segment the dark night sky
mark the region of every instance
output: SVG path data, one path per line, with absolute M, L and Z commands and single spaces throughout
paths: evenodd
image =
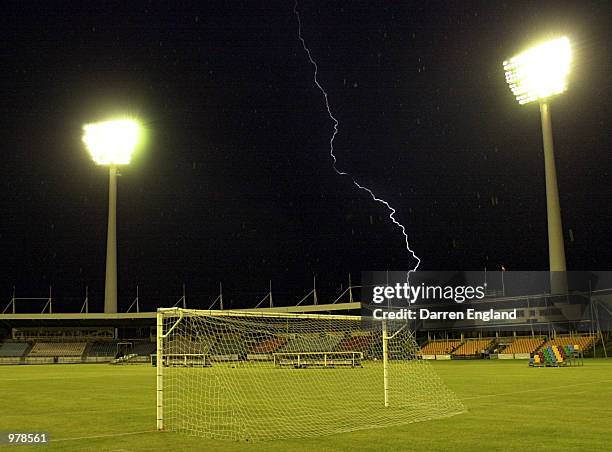
M 271 277 L 278 303 L 290 304 L 308 291 L 312 273 L 317 274 L 324 294 L 337 291 L 349 272 L 411 268 L 414 264 L 404 248 L 401 233 L 389 220 L 385 209 L 333 172 L 328 148 L 333 126 L 313 78 L 313 70 L 298 40 L 292 0 L 284 2 L 61 2 L 5 1 L 2 5 L 1 125 L 3 153 L 0 300 L 9 300 L 13 284 L 21 296 L 41 295 L 50 283 L 67 311 L 77 309 L 83 288 L 89 284 L 95 308 L 102 303 L 106 230 L 107 170 L 92 163 L 80 140 L 82 124 L 124 112 L 139 116 L 148 128 L 149 142 L 119 179 L 118 235 L 120 304 L 125 308 L 137 283 L 145 306 L 176 299 L 185 281 L 193 306 L 207 307 L 221 279 L 232 306 L 251 305 L 263 296 Z M 320 2 L 300 1 L 303 35 L 320 67 L 319 75 L 341 129 L 334 143 L 340 166 L 393 205 L 425 270 L 498 268 L 502 262 L 510 269 L 547 269 L 547 253 L 543 155 L 537 105 L 518 106 L 505 84 L 501 62 L 535 40 L 566 33 L 574 43 L 575 63 L 568 91 L 551 102 L 568 269 L 611 269 L 612 239 L 610 124 L 610 2 L 501 2 Z

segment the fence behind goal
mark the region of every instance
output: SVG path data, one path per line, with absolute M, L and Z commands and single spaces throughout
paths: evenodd
M 270 439 L 315 436 L 372 428 L 397 425 L 454 415 L 465 409 L 452 392 L 446 388 L 427 362 L 419 359 L 420 350 L 406 324 L 380 321 L 353 316 L 255 313 L 223 311 L 202 311 L 173 308 L 158 310 L 157 354 L 156 358 L 158 398 L 157 419 L 159 429 L 218 439 L 266 440 Z

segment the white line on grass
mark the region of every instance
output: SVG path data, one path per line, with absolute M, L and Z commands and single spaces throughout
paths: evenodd
M 461 398 L 460 400 L 470 400 L 475 399 L 495 397 L 509 395 L 514 395 L 532 392 L 541 392 L 543 388 L 533 388 L 535 389 L 530 389 L 518 391 L 500 393 L 492 394 L 481 395 Z M 603 383 L 612 382 L 612 378 L 608 380 L 603 380 L 572 384 L 556 386 L 550 386 L 546 389 L 557 389 L 588 385 Z
M 116 433 L 97 435 L 76 437 L 66 438 L 52 439 L 51 442 L 72 441 L 91 439 L 98 439 L 102 438 L 115 437 L 135 435 L 155 432 L 158 430 L 145 430 L 143 431 L 128 432 L 120 433 Z
M 67 411 L 63 410 L 56 412 L 46 411 L 45 415 L 61 414 L 62 415 L 80 414 L 89 413 L 97 413 L 101 412 L 108 413 L 129 411 L 146 410 L 150 410 L 152 405 L 141 407 L 118 408 L 114 408 L 98 409 Z M 13 414 L 3 415 L 3 417 L 10 417 L 17 418 L 22 417 L 25 415 L 22 413 L 20 414 Z M 28 416 L 33 414 L 31 412 Z

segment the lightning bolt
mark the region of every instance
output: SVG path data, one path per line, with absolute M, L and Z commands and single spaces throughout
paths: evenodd
M 408 271 L 407 277 L 409 278 L 410 273 L 416 271 L 420 264 L 421 260 L 410 247 L 408 237 L 405 226 L 395 219 L 396 210 L 385 200 L 376 196 L 372 190 L 356 181 L 354 177 L 349 173 L 338 169 L 337 164 L 337 158 L 334 151 L 334 141 L 339 131 L 339 122 L 333 114 L 329 103 L 328 94 L 318 80 L 318 66 L 311 53 L 302 35 L 302 23 L 298 8 L 298 1 L 296 0 L 294 6 L 294 11 L 298 24 L 298 37 L 309 60 L 314 69 L 314 83 L 321 92 L 324 98 L 326 110 L 330 118 L 333 122 L 333 133 L 329 141 L 330 151 L 330 155 L 333 161 L 332 166 L 334 170 L 338 175 L 348 177 L 358 189 L 367 192 L 374 201 L 384 205 L 389 212 L 389 217 L 394 224 L 400 229 L 403 235 L 406 249 L 416 261 L 416 265 L 412 269 Z

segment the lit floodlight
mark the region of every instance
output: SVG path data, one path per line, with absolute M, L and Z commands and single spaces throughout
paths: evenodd
M 567 77 L 570 67 L 572 55 L 569 40 L 566 36 L 537 46 L 511 58 L 503 63 L 506 80 L 520 105 L 524 104 L 564 92 L 567 87 Z
M 133 153 L 138 143 L 140 135 L 140 126 L 136 121 L 129 119 L 120 119 L 85 125 L 83 127 L 84 133 L 83 140 L 94 161 L 98 164 L 103 165 L 116 165 L 129 164 Z

